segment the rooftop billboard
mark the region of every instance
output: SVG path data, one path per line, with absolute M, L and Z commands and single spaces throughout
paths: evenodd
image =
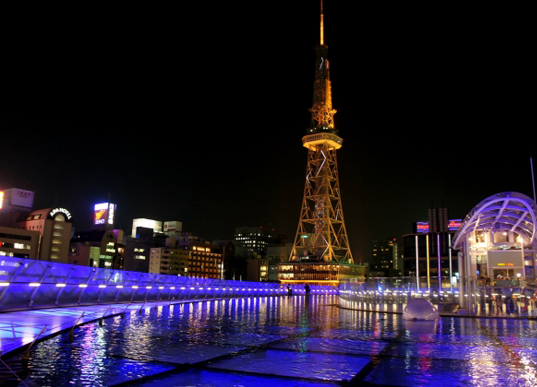
M 96 225 L 108 225 L 106 224 L 112 225 L 114 224 L 115 216 L 115 212 L 117 207 L 116 204 L 106 202 L 104 203 L 99 203 L 94 205 L 93 224 Z
M 8 189 L 4 191 L 4 204 L 8 205 L 17 206 L 28 208 L 33 208 L 34 192 L 15 188 L 11 188 L 13 189 Z

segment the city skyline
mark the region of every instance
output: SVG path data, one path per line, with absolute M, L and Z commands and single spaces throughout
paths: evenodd
M 194 13 L 199 25 L 185 33 L 167 22 L 154 31 L 140 26 L 130 36 L 122 33 L 136 23 L 113 19 L 103 21 L 103 31 L 85 30 L 91 23 L 69 24 L 71 35 L 59 30 L 45 30 L 25 47 L 23 38 L 6 51 L 10 59 L 0 116 L 0 130 L 2 134 L 0 189 L 17 188 L 35 191 L 35 208 L 61 206 L 70 210 L 79 229 L 90 228 L 92 204 L 109 200 L 118 205 L 118 225 L 128 231 L 133 217 L 183 221 L 183 229 L 208 239 L 231 238 L 236 227 L 272 224 L 291 239 L 295 233 L 302 195 L 307 152 L 300 144 L 310 120 L 315 54 L 314 47 L 318 38 L 318 8 L 312 4 L 304 9 L 265 13 L 262 7 L 249 10 L 256 18 L 237 17 L 235 6 L 222 7 L 210 15 Z M 524 94 L 529 67 L 523 34 L 512 40 L 517 31 L 491 30 L 482 35 L 487 22 L 460 18 L 457 31 L 452 30 L 449 18 L 425 21 L 407 11 L 402 19 L 396 11 L 370 7 L 354 13 L 340 4 L 325 2 L 326 42 L 329 48 L 336 126 L 345 144 L 338 156 L 342 198 L 350 244 L 357 263 L 369 249 L 371 241 L 410 233 L 413 221 L 427 220 L 427 208 L 448 207 L 451 218 L 462 218 L 483 199 L 501 191 L 516 191 L 533 197 L 528 144 L 530 105 Z

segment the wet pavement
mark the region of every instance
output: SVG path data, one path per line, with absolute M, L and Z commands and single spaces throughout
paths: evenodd
M 400 314 L 359 311 L 340 308 L 337 296 L 296 296 L 292 297 L 252 297 L 241 299 L 186 301 L 170 305 L 121 305 L 50 309 L 37 311 L 0 314 L 2 351 L 12 351 L 13 356 L 4 356 L 5 364 L 20 377 L 19 382 L 6 368 L 0 374 L 0 384 L 18 386 L 120 386 L 325 386 L 329 385 L 414 386 L 534 386 L 537 382 L 537 322 L 529 319 L 496 317 L 492 318 L 476 318 L 445 316 L 435 321 L 403 321 Z M 46 325 L 45 333 L 53 336 L 32 346 L 29 360 L 21 362 L 21 353 L 13 350 L 28 343 Z M 83 312 L 84 316 L 78 321 L 79 325 L 69 338 L 69 330 Z M 98 322 L 104 314 L 110 317 Z
M 144 304 L 121 304 L 99 305 L 72 307 L 30 310 L 0 313 L 0 353 L 4 357 L 13 351 L 16 351 L 31 344 L 35 339 L 44 339 L 51 336 L 71 329 L 73 326 L 101 320 L 103 318 L 109 318 L 126 312 L 128 313 L 142 309 L 149 309 L 162 304 L 157 302 L 149 302 Z M 190 302 L 192 301 L 186 300 L 180 302 Z

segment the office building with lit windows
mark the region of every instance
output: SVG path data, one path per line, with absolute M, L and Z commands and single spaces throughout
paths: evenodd
M 155 247 L 150 249 L 149 273 L 174 275 L 183 276 L 187 276 L 188 272 L 189 254 L 188 250 L 168 247 Z
M 255 253 L 258 255 L 266 255 L 267 247 L 275 242 L 277 238 L 273 230 L 269 230 L 262 227 L 240 227 L 235 229 L 234 241 L 237 248 L 246 248 L 250 252 Z
M 37 231 L 31 231 L 8 227 L 0 227 L 0 256 L 5 256 L 19 258 L 24 258 L 37 259 L 40 235 Z
M 372 242 L 372 247 L 370 267 L 370 273 L 376 273 L 372 276 L 380 276 L 401 275 L 400 270 L 401 270 L 398 258 L 399 253 L 397 239 L 395 238 L 388 238 L 384 241 L 380 241 L 376 240 Z
M 179 242 L 179 248 L 183 248 L 188 251 L 189 255 L 188 268 L 187 275 L 191 277 L 220 279 L 223 278 L 223 256 L 221 246 L 202 242 L 187 242 Z
M 136 237 L 125 237 L 123 242 L 124 246 L 124 270 L 149 273 L 150 265 L 150 253 L 152 248 L 155 247 L 154 230 L 150 228 L 138 227 L 136 229 Z
M 112 269 L 121 269 L 122 253 L 122 248 L 118 247 L 116 233 L 112 230 L 106 230 L 89 230 L 76 233 L 70 241 L 70 246 L 69 263 L 78 265 L 103 268 Z
M 149 273 L 164 274 L 183 276 L 188 276 L 188 271 L 190 254 L 189 250 L 184 248 L 184 246 L 178 247 L 178 238 L 171 237 L 165 239 L 164 246 L 158 246 L 151 248 L 150 252 L 149 267 Z

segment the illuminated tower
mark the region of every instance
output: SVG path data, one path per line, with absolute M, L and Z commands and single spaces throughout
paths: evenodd
M 350 249 L 344 220 L 339 183 L 336 152 L 342 145 L 342 139 L 335 128 L 334 121 L 335 110 L 332 106 L 332 100 L 329 63 L 327 56 L 328 49 L 324 42 L 324 23 L 323 8 L 321 0 L 320 31 L 320 41 L 316 48 L 317 57 L 316 61 L 313 104 L 310 110 L 312 119 L 310 127 L 302 140 L 303 144 L 308 150 L 308 154 L 305 187 L 299 222 L 293 248 L 288 262 L 279 266 L 279 279 L 283 282 L 326 282 L 337 283 L 344 272 L 351 276 L 363 275 L 363 266 L 353 265 L 354 261 Z

